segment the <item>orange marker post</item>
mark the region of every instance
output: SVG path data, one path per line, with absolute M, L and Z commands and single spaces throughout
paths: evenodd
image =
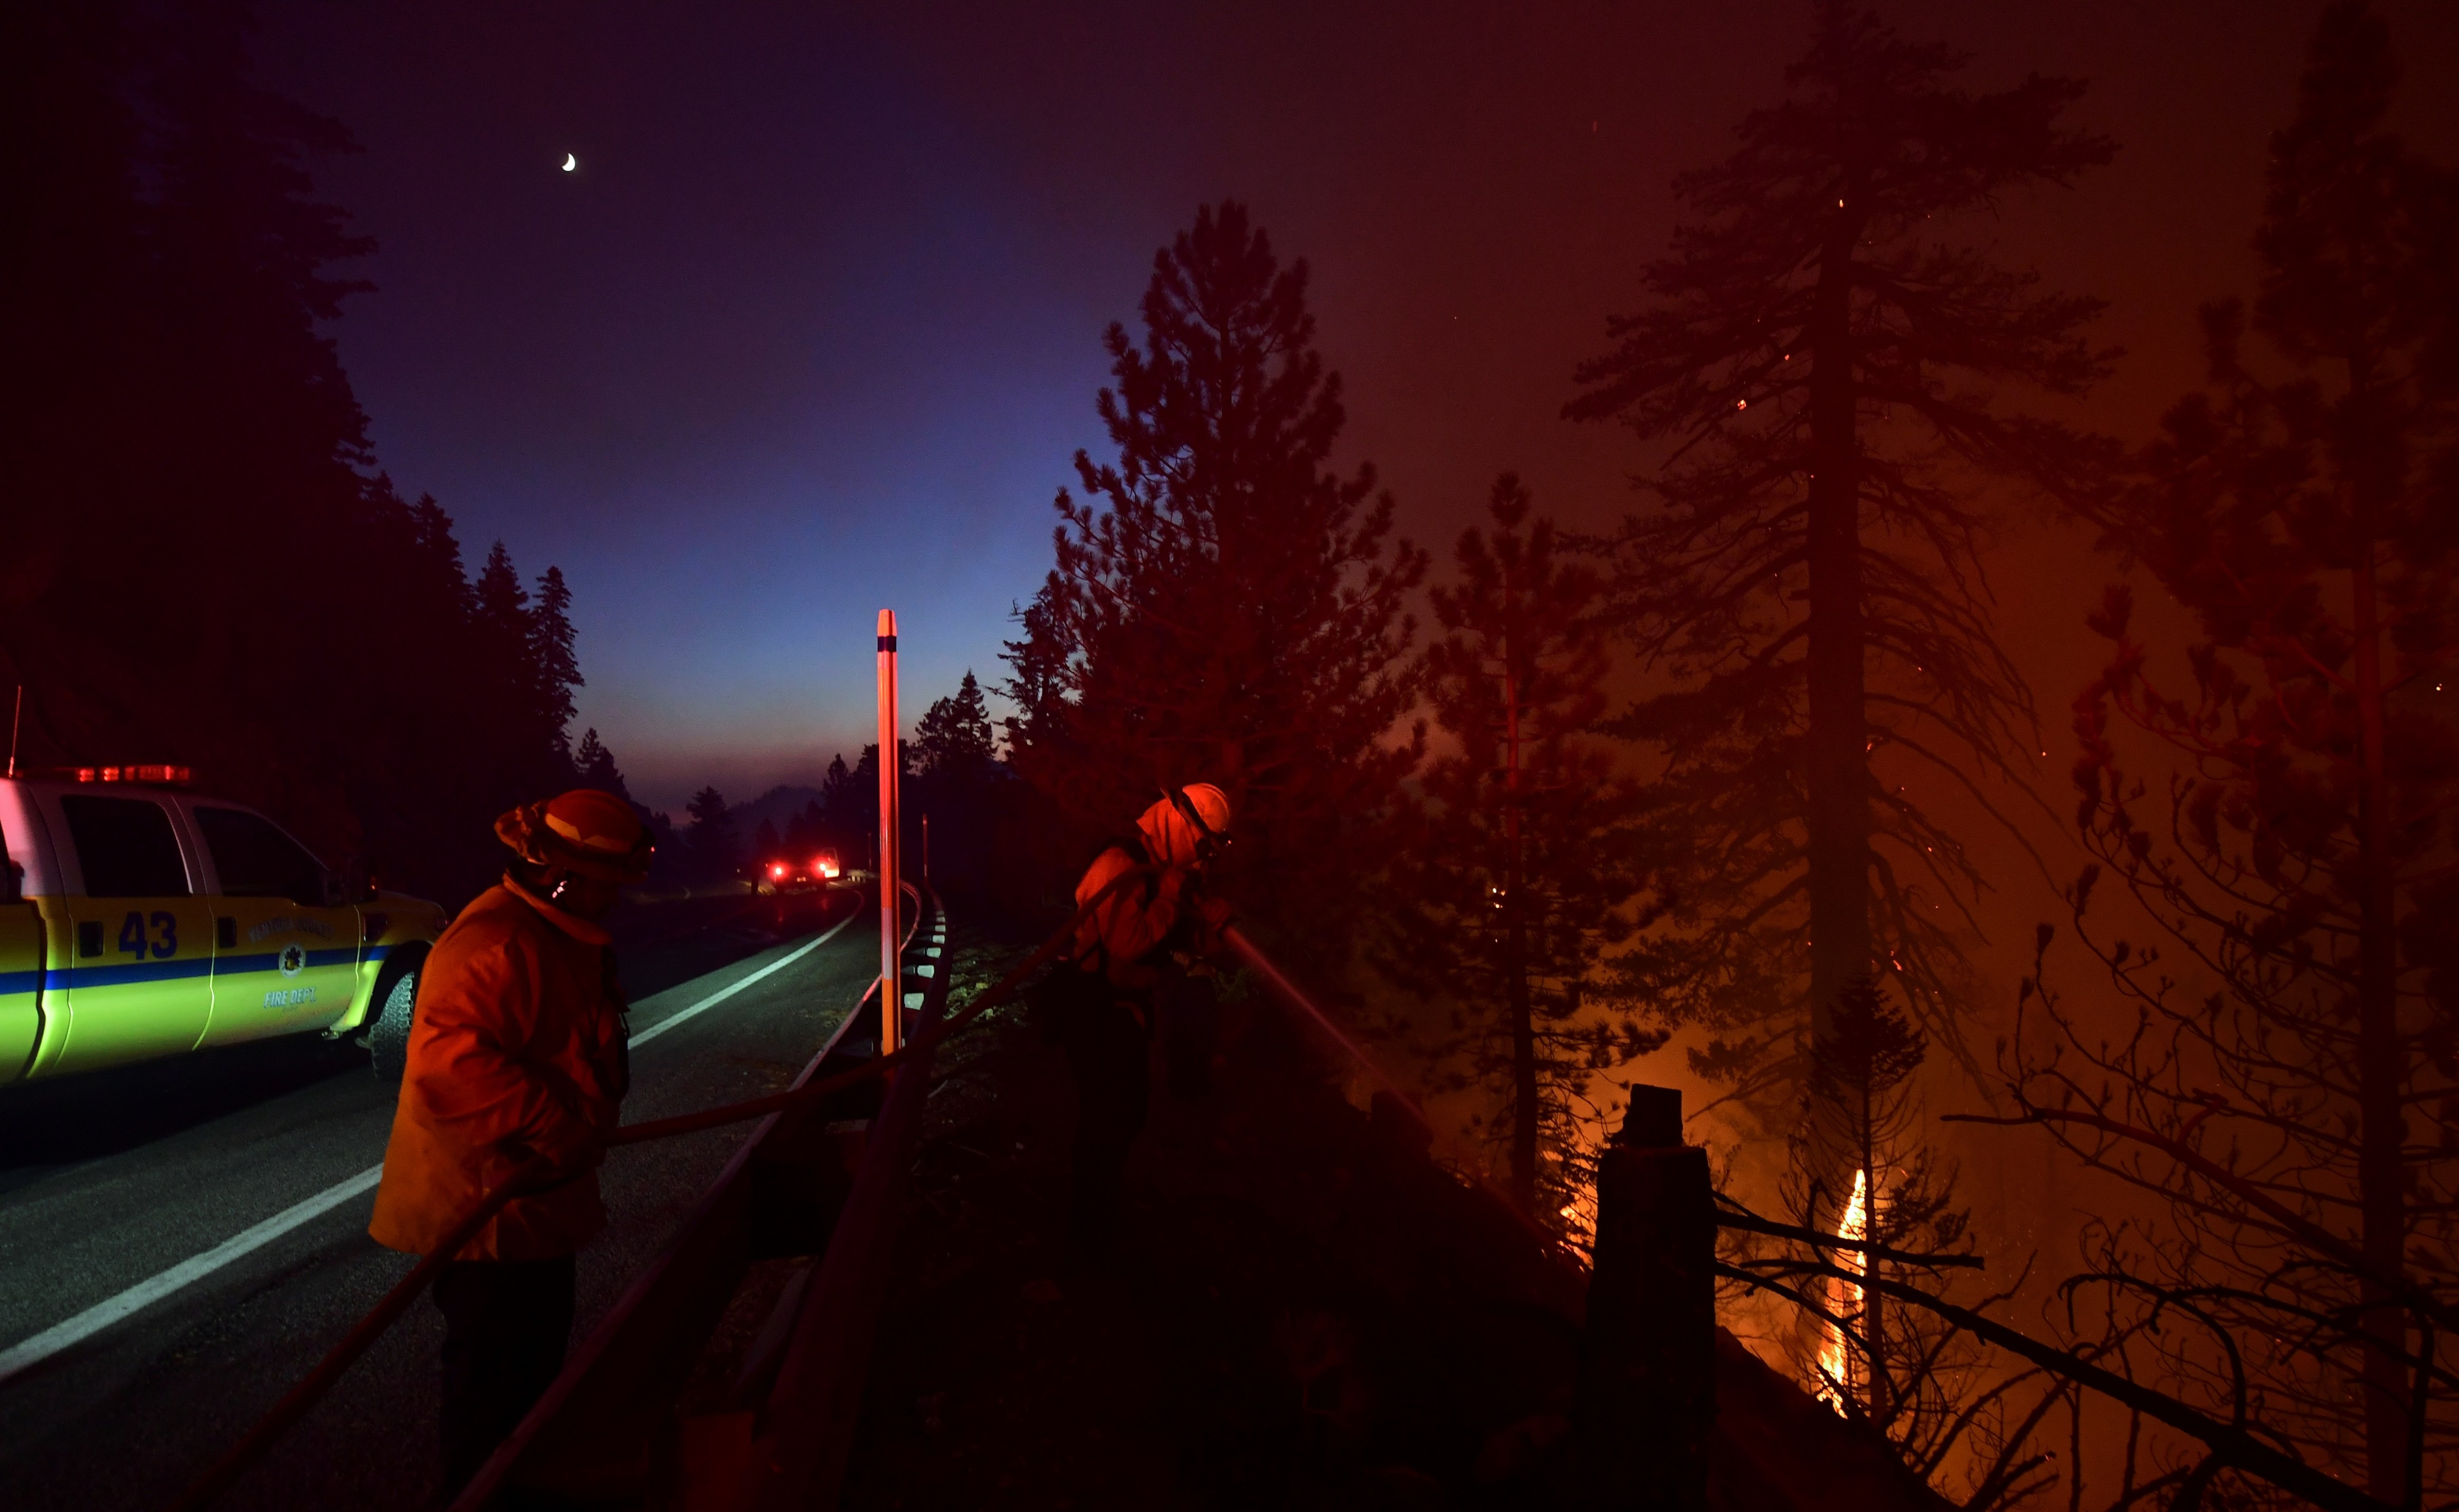
M 877 844 L 880 906 L 880 1054 L 893 1053 L 901 1040 L 902 991 L 899 968 L 897 816 L 898 781 L 901 769 L 897 701 L 897 636 L 894 611 L 882 608 L 877 619 L 879 831 Z

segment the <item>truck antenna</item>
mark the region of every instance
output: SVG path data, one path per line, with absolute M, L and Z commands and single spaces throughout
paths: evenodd
M 19 727 L 22 716 L 24 686 L 21 682 L 16 686 L 7 774 L 11 780 L 16 776 Z

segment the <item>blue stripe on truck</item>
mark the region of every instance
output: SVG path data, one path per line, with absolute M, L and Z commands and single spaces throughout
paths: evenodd
M 218 970 L 228 975 L 279 971 L 279 952 L 179 961 L 116 964 L 100 963 L 37 971 L 0 972 L 0 995 L 64 991 L 74 986 L 95 987 L 170 980 L 207 976 Z M 350 948 L 307 952 L 307 966 L 354 965 L 362 959 L 360 953 Z M 394 947 L 381 945 L 368 948 L 364 958 L 370 963 L 383 960 Z

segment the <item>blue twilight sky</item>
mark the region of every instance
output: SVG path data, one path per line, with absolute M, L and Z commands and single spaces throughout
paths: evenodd
M 1348 379 L 1351 455 L 1380 466 L 1413 535 L 1445 548 L 1504 466 L 1529 476 L 1542 507 L 1590 523 L 1623 508 L 1631 456 L 1613 432 L 1560 422 L 1571 364 L 1594 350 L 1671 222 L 1671 174 L 1718 156 L 1740 112 L 1770 99 L 1805 33 L 1810 0 L 1727 3 L 896 5 L 266 1 L 258 50 L 265 81 L 347 123 L 365 150 L 319 167 L 319 186 L 382 243 L 336 335 L 385 466 L 406 494 L 433 493 L 474 559 L 500 537 L 527 575 L 557 563 L 575 588 L 584 724 L 599 728 L 645 801 L 670 808 L 705 781 L 738 800 L 817 772 L 868 737 L 874 611 L 899 611 L 912 714 L 972 668 L 992 682 L 1010 603 L 1029 597 L 1048 565 L 1049 500 L 1078 446 L 1097 446 L 1102 327 L 1132 316 L 1155 249 L 1207 200 L 1244 198 L 1283 252 L 1311 260 L 1324 351 Z M 1978 86 L 2041 69 L 2095 81 L 2079 117 L 2126 144 L 2119 165 L 2047 206 L 2015 206 L 2003 237 L 2058 282 L 2112 300 L 2107 334 L 2135 353 L 2092 408 L 2106 424 L 2134 429 L 2191 377 L 2194 303 L 2242 283 L 2265 135 L 2286 116 L 2313 3 L 2136 0 L 1977 7 L 1906 0 L 1879 8 L 1913 34 L 1972 49 Z M 2454 106 L 2425 87 L 2459 61 L 2451 7 L 2386 4 L 2408 58 L 2414 130 L 2448 142 Z

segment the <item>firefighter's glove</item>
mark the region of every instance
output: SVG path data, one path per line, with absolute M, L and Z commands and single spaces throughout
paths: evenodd
M 1190 912 L 1194 929 L 1196 954 L 1206 957 L 1218 955 L 1224 947 L 1223 932 L 1227 930 L 1235 917 L 1234 908 L 1228 899 L 1213 894 L 1205 894 L 1192 900 Z

